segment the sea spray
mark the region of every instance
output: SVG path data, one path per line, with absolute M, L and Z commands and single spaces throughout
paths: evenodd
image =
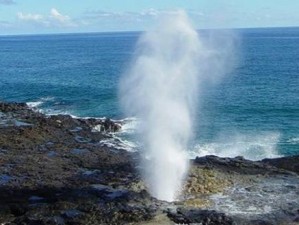
M 218 75 L 224 64 L 220 59 L 219 51 L 207 48 L 190 22 L 184 10 L 166 14 L 154 29 L 142 34 L 136 46 L 135 56 L 129 69 L 123 76 L 120 82 L 120 99 L 125 112 L 130 116 L 135 116 L 141 121 L 139 129 L 142 146 L 142 154 L 141 166 L 146 185 L 153 196 L 161 200 L 172 201 L 176 199 L 182 186 L 183 181 L 188 169 L 188 159 L 186 151 L 192 134 L 192 123 L 197 103 L 198 88 L 206 77 Z
M 277 150 L 277 147 L 279 143 L 281 136 L 280 132 L 262 132 L 248 133 L 250 132 L 243 133 L 239 131 L 234 134 L 228 135 L 227 133 L 219 134 L 224 136 L 217 137 L 213 142 L 202 144 L 196 144 L 190 152 L 190 156 L 197 157 L 208 155 L 216 155 L 220 157 L 232 157 L 242 156 L 246 159 L 253 160 L 261 160 L 265 158 L 273 158 L 282 157 Z

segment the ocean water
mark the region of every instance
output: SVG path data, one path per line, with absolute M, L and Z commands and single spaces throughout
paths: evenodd
M 241 44 L 238 48 L 238 54 L 239 62 L 235 69 L 229 74 L 217 85 L 204 89 L 198 96 L 201 102 L 194 123 L 194 136 L 188 150 L 190 157 L 212 154 L 231 157 L 239 155 L 255 160 L 270 157 L 299 154 L 299 28 L 269 28 L 267 29 L 242 29 L 233 31 L 238 35 Z M 0 100 L 24 102 L 49 114 L 70 114 L 81 117 L 110 117 L 114 119 L 125 119 L 120 109 L 117 94 L 119 78 L 127 69 L 133 54 L 135 45 L 140 33 L 134 32 L 125 33 L 104 33 L 49 35 L 23 36 L 0 36 Z M 117 135 L 123 143 L 122 147 L 126 146 L 131 150 L 138 150 L 139 145 L 135 136 L 138 121 L 134 118 L 126 118 L 123 132 Z

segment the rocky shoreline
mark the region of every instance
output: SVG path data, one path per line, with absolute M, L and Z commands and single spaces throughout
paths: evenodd
M 105 141 L 113 138 L 112 132 L 118 132 L 121 128 L 121 124 L 108 119 L 89 119 L 73 118 L 67 115 L 57 115 L 47 116 L 30 108 L 25 103 L 8 103 L 0 102 L 0 224 L 55 224 L 59 225 L 68 224 L 204 224 L 299 224 L 299 156 L 287 157 L 276 159 L 266 159 L 258 162 L 246 160 L 242 157 L 230 158 L 221 158 L 214 156 L 203 157 L 192 160 L 189 174 L 186 179 L 181 200 L 171 203 L 160 201 L 150 196 L 140 176 L 138 168 L 138 153 L 128 152 L 122 149 L 105 145 Z

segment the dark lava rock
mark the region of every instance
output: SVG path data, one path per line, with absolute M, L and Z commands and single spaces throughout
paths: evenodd
M 268 221 L 260 220 L 252 220 L 251 222 L 250 220 L 250 225 L 272 225 L 274 224 Z
M 15 225 L 65 225 L 65 222 L 63 218 L 59 216 L 52 216 L 54 217 L 46 216 L 24 216 L 24 217 L 16 219 L 16 220 L 8 224 Z M 70 224 L 72 223 L 67 223 Z
M 298 174 L 299 174 L 299 156 L 288 156 L 290 157 L 286 157 L 271 159 L 266 159 L 262 160 L 262 162 L 276 167 L 279 168 L 286 169 L 284 170 L 292 171 Z
M 0 111 L 3 112 L 8 112 L 22 110 L 28 109 L 28 105 L 27 107 L 26 103 L 15 103 L 17 102 L 10 103 L 0 102 Z
M 280 169 L 269 164 L 263 163 L 265 162 L 247 160 L 242 157 L 228 158 L 221 158 L 213 155 L 209 155 L 207 156 L 201 157 L 197 157 L 194 161 L 195 164 L 200 166 L 205 167 L 212 169 L 218 169 L 227 172 L 236 172 L 240 174 L 249 174 L 253 175 L 260 174 L 264 175 L 272 172 L 275 173 L 279 172 L 283 173 L 283 171 L 279 170 Z
M 121 128 L 120 124 L 116 123 L 109 119 L 104 119 L 106 120 L 102 123 L 103 131 L 110 132 L 116 132 L 120 130 Z
M 108 119 L 80 119 L 65 115 L 46 116 L 29 108 L 26 104 L 18 103 L 0 103 L 0 111 L 3 112 L 0 120 L 8 119 L 22 121 L 32 124 L 32 127 L 16 126 L 0 126 L 0 150 L 1 155 L 0 164 L 0 223 L 10 224 L 110 224 L 109 220 L 113 218 L 115 224 L 120 224 L 124 221 L 139 221 L 152 216 L 143 205 L 145 201 L 151 201 L 139 194 L 128 192 L 127 188 L 131 182 L 136 182 L 140 179 L 133 162 L 133 154 L 122 150 L 116 152 L 107 147 L 100 146 L 102 139 L 113 137 L 109 133 L 119 130 L 120 125 Z M 105 132 L 93 132 L 93 128 L 98 125 L 105 127 Z M 86 188 L 101 182 L 105 188 Z M 132 214 L 128 202 L 132 202 Z M 85 174 L 81 171 L 92 171 Z
M 235 225 L 234 221 L 223 213 L 220 213 L 213 210 L 209 210 L 191 209 L 178 208 L 176 212 L 168 212 L 168 217 L 173 221 L 178 224 L 192 224 L 213 225 Z
M 95 224 L 139 224 L 153 219 L 172 204 L 160 201 L 152 197 L 144 188 L 140 173 L 137 169 L 139 155 L 122 150 L 115 151 L 112 147 L 102 145 L 101 142 L 114 137 L 109 133 L 119 131 L 121 124 L 109 119 L 88 119 L 76 118 L 66 115 L 47 116 L 33 110 L 23 103 L 0 103 L 1 120 L 15 120 L 33 125 L 31 126 L 0 126 L 0 224 L 23 225 L 30 224 L 44 225 L 55 225 L 74 224 L 78 225 Z M 227 172 L 233 177 L 237 171 L 242 176 L 246 174 L 255 175 L 266 174 L 284 171 L 281 168 L 298 172 L 298 158 L 293 158 L 266 160 L 255 162 L 239 157 L 232 159 L 213 156 L 207 156 L 194 159 L 194 167 Z M 212 211 L 189 208 L 182 204 L 178 204 L 183 207 L 178 209 L 174 212 L 167 212 L 167 217 L 176 223 L 187 224 L 192 223 L 209 225 L 224 224 L 235 224 L 233 220 L 225 214 Z M 206 172 L 205 180 L 218 182 L 220 178 L 213 174 Z M 292 216 L 292 220 L 297 220 L 297 214 Z M 96 132 L 100 126 L 102 132 Z M 192 178 L 198 180 L 200 176 Z
M 32 196 L 29 198 L 29 202 L 34 203 L 36 203 L 44 201 L 44 198 L 42 197 L 36 196 Z
M 83 213 L 78 210 L 74 209 L 69 209 L 71 210 L 67 210 L 63 212 L 62 213 L 62 217 L 70 219 L 72 219 L 76 217 L 78 217 Z
M 64 225 L 65 223 L 64 219 L 62 217 L 58 216 L 54 216 L 54 217 L 48 219 L 47 224 L 56 225 Z

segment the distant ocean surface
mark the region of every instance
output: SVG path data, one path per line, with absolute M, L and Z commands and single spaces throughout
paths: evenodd
M 255 160 L 270 157 L 299 154 L 299 28 L 269 28 L 265 29 L 242 29 L 234 31 L 240 36 L 241 43 L 238 52 L 240 59 L 236 69 L 225 77 L 222 82 L 205 91 L 199 96 L 201 100 L 200 109 L 194 122 L 194 139 L 189 148 L 190 157 L 212 154 L 231 157 L 241 155 L 246 158 Z M 133 55 L 135 45 L 140 33 L 121 33 L 66 34 L 56 35 L 14 36 L 0 36 L 0 100 L 9 101 L 25 102 L 49 114 L 63 113 L 81 117 L 110 117 L 116 119 L 125 119 L 120 109 L 117 94 L 119 78 L 127 68 Z M 134 150 L 138 144 L 134 136 L 136 120 L 132 118 L 126 120 L 124 131 L 117 136 L 127 145 L 128 149 Z

